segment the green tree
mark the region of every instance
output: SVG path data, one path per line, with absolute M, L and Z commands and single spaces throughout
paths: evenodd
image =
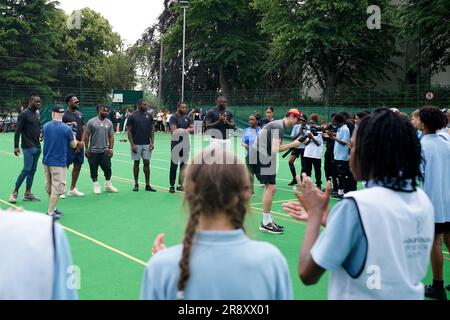
M 23 101 L 23 96 L 33 90 L 38 91 L 42 94 L 52 94 L 51 85 L 57 82 L 56 77 L 56 65 L 53 59 L 57 54 L 57 48 L 61 46 L 61 33 L 56 26 L 61 23 L 62 11 L 56 8 L 56 2 L 44 0 L 0 0 L 0 80 L 0 102 L 2 106 L 15 107 Z M 21 92 L 22 100 L 13 94 L 13 90 Z M 5 92 L 11 90 L 11 95 Z
M 402 22 L 405 27 L 402 33 L 403 39 L 407 45 L 410 44 L 415 45 L 419 53 L 414 55 L 412 67 L 414 70 L 419 64 L 421 67 L 430 68 L 431 72 L 435 73 L 443 70 L 450 65 L 450 1 L 446 0 L 411 0 L 406 2 L 402 8 Z
M 326 102 L 332 102 L 335 97 L 337 88 L 344 84 L 356 85 L 373 83 L 387 77 L 386 71 L 395 67 L 390 59 L 397 53 L 396 46 L 396 28 L 393 22 L 395 12 L 389 0 L 368 1 L 364 0 L 339 0 L 335 1 L 319 0 L 296 1 L 292 0 L 253 0 L 253 5 L 260 13 L 262 18 L 259 24 L 263 32 L 271 36 L 270 53 L 266 66 L 275 70 L 288 62 L 292 65 L 297 65 L 297 70 L 302 70 L 303 75 L 302 82 L 309 87 L 316 82 L 324 92 Z M 366 24 L 368 18 L 367 7 L 373 4 L 378 5 L 382 11 L 381 30 L 369 30 Z
M 112 74 L 111 63 L 117 63 L 117 58 L 111 58 L 120 53 L 121 43 L 120 35 L 112 31 L 112 28 L 108 20 L 92 9 L 86 8 L 81 10 L 81 28 L 64 28 L 62 49 L 58 51 L 58 58 L 67 63 L 61 63 L 58 77 L 60 86 L 66 88 L 78 88 L 81 82 L 85 91 L 85 103 L 97 103 L 104 100 L 105 95 L 110 92 L 114 83 L 120 82 L 120 79 L 111 79 Z
M 249 0 L 192 0 L 186 15 L 187 37 L 187 53 L 188 69 L 199 63 L 209 65 L 213 72 L 217 75 L 221 91 L 228 91 L 232 89 L 251 88 L 260 86 L 261 74 L 260 66 L 266 52 L 265 43 L 258 30 L 256 24 L 258 20 L 256 13 L 250 6 Z M 180 15 L 175 25 L 165 34 L 164 39 L 167 55 L 171 57 L 181 54 L 182 26 L 182 15 Z M 174 6 L 174 10 L 180 10 L 178 6 Z

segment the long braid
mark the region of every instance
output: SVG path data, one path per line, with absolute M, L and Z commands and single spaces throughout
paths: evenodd
M 179 292 L 183 292 L 185 288 L 185 285 L 190 276 L 189 262 L 193 240 L 197 226 L 199 221 L 199 217 L 201 213 L 202 209 L 202 203 L 201 199 L 191 201 L 190 213 L 190 217 L 187 225 L 185 231 L 185 236 L 183 242 L 182 258 L 179 263 L 180 271 L 180 275 L 178 283 L 178 288 Z
M 244 219 L 251 194 L 250 189 L 249 176 L 245 165 L 239 161 L 233 153 L 227 153 L 225 150 L 216 156 L 223 156 L 223 160 L 228 160 L 221 163 L 204 164 L 199 158 L 203 156 L 203 152 L 199 154 L 188 167 L 186 171 L 185 182 L 185 204 L 188 204 L 190 216 L 186 227 L 184 236 L 182 254 L 179 264 L 180 270 L 180 274 L 177 286 L 179 299 L 184 299 L 184 293 L 187 281 L 190 279 L 190 260 L 193 243 L 200 217 L 214 218 L 216 214 L 225 214 L 229 219 L 230 223 L 234 229 L 238 229 L 243 228 Z

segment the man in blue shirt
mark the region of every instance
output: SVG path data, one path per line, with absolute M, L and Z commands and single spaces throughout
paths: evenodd
M 52 110 L 52 121 L 43 126 L 44 156 L 43 161 L 46 184 L 45 182 L 46 191 L 49 197 L 49 205 L 47 213 L 55 218 L 59 218 L 64 214 L 56 208 L 59 197 L 65 193 L 67 169 L 67 155 L 69 146 L 73 149 L 77 148 L 78 142 L 75 138 L 75 134 L 69 126 L 62 122 L 64 112 L 64 108 L 57 104 Z
M 348 145 L 350 141 L 350 131 L 345 123 L 345 117 L 340 112 L 334 116 L 333 122 L 338 128 L 336 135 L 330 136 L 331 139 L 335 140 L 334 149 L 334 157 L 335 169 L 337 173 L 338 183 L 338 192 L 337 197 L 342 198 L 345 192 L 349 191 L 346 182 L 350 175 L 349 164 L 349 150 Z

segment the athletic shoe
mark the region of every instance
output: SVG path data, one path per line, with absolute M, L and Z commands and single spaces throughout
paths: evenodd
M 137 192 L 139 191 L 139 185 L 135 185 L 132 191 Z
M 65 194 L 61 194 L 59 197 L 59 199 L 66 199 L 66 195 Z
M 283 234 L 283 230 L 276 227 L 274 223 L 273 224 L 272 222 L 266 225 L 265 225 L 261 223 L 259 230 L 262 232 L 264 232 L 274 234 Z
M 77 197 L 81 197 L 85 196 L 85 194 L 81 192 L 76 188 L 72 189 L 74 190 L 70 190 L 68 194 L 71 196 Z
M 287 185 L 292 186 L 297 184 L 297 183 L 296 179 L 294 179 Z
M 170 186 L 169 191 L 171 193 L 175 193 L 175 189 L 174 186 Z
M 12 192 L 9 197 L 9 202 L 12 203 L 17 203 L 17 199 L 18 193 L 16 192 Z
M 177 186 L 176 190 L 182 192 L 184 192 L 184 189 L 182 185 L 178 185 L 180 186 Z
M 98 182 L 94 182 L 93 185 L 93 193 L 97 195 L 101 194 L 101 188 L 99 183 Z
M 447 296 L 446 292 L 444 288 L 440 289 L 436 289 L 432 286 L 434 285 L 428 285 L 426 286 L 425 287 L 425 297 L 434 299 L 439 300 L 447 300 Z
M 450 291 L 450 285 L 448 285 L 444 288 L 446 288 L 446 290 Z
M 284 226 L 282 226 L 278 224 L 272 219 L 272 223 L 279 229 L 284 231 Z
M 105 192 L 106 191 L 113 193 L 117 193 L 118 191 L 118 189 L 114 187 L 110 181 L 106 181 L 104 185 Z
M 47 215 L 51 216 L 55 219 L 60 219 L 64 214 L 63 212 L 58 210 L 59 209 L 55 209 L 52 213 L 47 213 Z
M 41 201 L 41 199 L 35 196 L 35 195 L 31 193 L 29 194 L 25 194 L 23 200 L 24 201 L 28 201 L 32 202 Z
M 145 190 L 148 191 L 152 192 L 156 192 L 158 190 L 156 190 L 149 185 L 145 187 Z

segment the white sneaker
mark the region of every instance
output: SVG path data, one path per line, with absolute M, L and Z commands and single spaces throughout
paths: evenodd
M 101 188 L 99 183 L 98 182 L 94 182 L 93 185 L 93 190 L 94 194 L 98 195 L 101 194 Z
M 114 193 L 117 193 L 118 191 L 119 190 L 115 188 L 110 181 L 106 181 L 104 186 L 105 190 L 106 191 Z
M 66 195 L 65 194 L 61 194 L 59 197 L 59 199 L 66 199 Z
M 68 194 L 75 197 L 81 197 L 85 196 L 85 194 L 81 192 L 76 188 L 72 189 L 74 190 L 70 190 Z

